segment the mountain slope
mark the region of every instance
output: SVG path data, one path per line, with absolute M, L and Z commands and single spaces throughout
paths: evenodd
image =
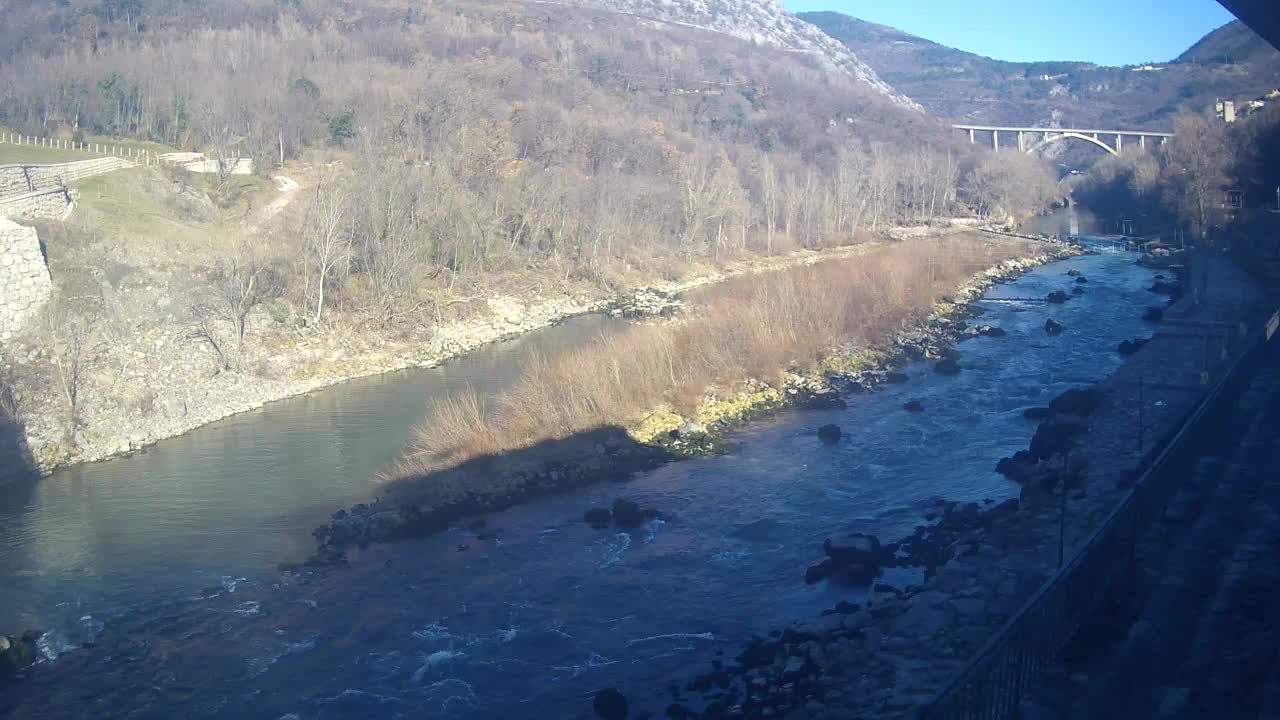
M 899 105 L 919 110 L 921 106 L 887 83 L 846 45 L 788 11 L 776 0 L 669 0 L 563 0 L 560 4 L 593 8 L 722 33 L 741 39 L 794 52 L 814 54 L 831 67 L 853 76 Z
M 955 121 L 1012 125 L 1122 126 L 1126 129 L 1165 129 L 1178 109 L 1206 109 L 1218 98 L 1253 99 L 1280 85 L 1280 53 L 1238 21 L 1214 31 L 1177 59 L 1164 65 L 1109 67 L 1080 62 L 1015 63 L 997 60 L 955 49 L 897 30 L 833 12 L 803 13 L 799 16 L 850 47 L 885 80 L 921 103 L 929 112 Z

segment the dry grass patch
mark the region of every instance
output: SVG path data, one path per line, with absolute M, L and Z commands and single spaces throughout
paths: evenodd
M 656 408 L 667 405 L 688 417 L 710 390 L 735 388 L 750 378 L 776 384 L 784 371 L 810 371 L 837 347 L 866 346 L 886 339 L 912 317 L 926 310 L 973 275 L 1001 261 L 1035 254 L 1027 242 L 987 241 L 977 235 L 952 235 L 893 244 L 854 258 L 733 280 L 706 293 L 687 310 L 685 321 L 669 325 L 639 325 L 601 338 L 581 349 L 550 360 L 534 357 L 515 386 L 487 403 L 470 390 L 437 403 L 396 474 L 404 477 L 421 475 L 483 455 L 512 450 L 604 426 L 633 427 Z

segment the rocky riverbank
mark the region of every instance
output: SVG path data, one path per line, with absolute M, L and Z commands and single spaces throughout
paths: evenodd
M 1117 372 L 1093 388 L 1068 391 L 1053 402 L 1029 448 L 1018 460 L 1026 472 L 1016 476 L 1023 488 L 1020 499 L 984 509 L 972 504 L 940 503 L 931 524 L 919 527 L 911 537 L 885 546 L 866 535 L 832 539 L 814 553 L 827 556 L 810 570 L 810 581 L 842 581 L 866 587 L 866 603 L 841 603 L 815 620 L 778 630 L 751 643 L 729 664 L 718 663 L 663 700 L 668 718 L 910 718 L 939 693 L 964 665 L 1057 569 L 1060 532 L 1068 558 L 1131 489 L 1137 464 L 1159 439 L 1169 434 L 1195 406 L 1210 382 L 1219 378 L 1245 344 L 1239 337 L 1209 358 L 1197 350 L 1206 341 L 1180 331 L 1158 334 L 1135 351 Z M 1256 289 L 1240 270 L 1215 258 L 1216 291 L 1197 306 L 1183 300 L 1169 309 L 1168 316 L 1196 324 L 1254 321 L 1247 309 L 1260 299 Z M 925 582 L 900 589 L 874 581 L 881 569 L 905 565 L 922 569 Z M 1145 444 L 1134 430 L 1141 426 Z
M 664 407 L 652 413 L 632 428 L 604 428 L 495 457 L 483 457 L 422 477 L 411 478 L 388 485 L 384 502 L 360 505 L 335 513 L 331 522 L 315 530 L 320 549 L 306 563 L 314 565 L 342 561 L 345 548 L 430 534 L 465 516 L 499 510 L 544 494 L 561 492 L 602 479 L 621 476 L 674 459 L 719 451 L 728 432 L 750 419 L 787 407 L 840 404 L 845 393 L 867 390 L 883 382 L 894 382 L 896 370 L 911 359 L 934 358 L 941 370 L 954 362 L 952 346 L 963 337 L 984 332 L 982 328 L 970 328 L 966 322 L 977 314 L 971 304 L 995 283 L 1010 281 L 1034 267 L 1080 253 L 1081 249 L 1052 242 L 1040 255 L 1003 262 L 978 274 L 894 336 L 873 348 L 840 347 L 813 373 L 788 373 L 778 387 L 750 380 L 735 393 L 705 397 L 693 417 L 685 418 Z

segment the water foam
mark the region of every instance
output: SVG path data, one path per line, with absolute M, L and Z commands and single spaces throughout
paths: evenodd
M 631 647 L 640 644 L 654 641 L 667 640 L 685 640 L 692 639 L 712 641 L 716 638 L 712 632 L 705 632 L 701 633 L 674 633 L 664 634 L 628 640 L 625 647 Z
M 604 558 L 598 567 L 603 568 L 609 567 L 621 562 L 626 551 L 631 545 L 632 539 L 630 533 L 617 533 L 611 538 L 605 541 L 601 541 L 604 545 Z
M 419 666 L 412 674 L 410 679 L 416 685 L 421 685 L 427 672 L 438 668 L 443 665 L 451 663 L 455 660 L 466 657 L 465 653 L 449 650 L 442 650 L 426 655 L 420 655 L 421 662 Z

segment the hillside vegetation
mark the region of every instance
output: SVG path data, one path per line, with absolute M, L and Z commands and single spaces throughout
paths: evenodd
M 274 200 L 268 179 L 192 178 L 149 167 L 80 187 L 88 203 L 66 225 L 44 229 L 66 241 L 48 243 L 56 285 L 75 275 L 76 292 L 61 292 L 59 320 L 32 334 L 15 356 L 17 398 L 48 437 L 60 426 L 68 453 L 131 428 L 195 423 L 195 408 L 254 389 L 239 406 L 364 372 L 430 361 L 526 324 L 519 318 L 460 339 L 436 334 L 452 323 L 494 319 L 494 309 L 571 298 L 573 307 L 623 288 L 684 277 L 743 259 L 859 242 L 899 225 L 972 214 L 996 218 L 1036 211 L 1059 196 L 1046 168 L 1023 155 L 982 153 L 851 68 L 851 57 L 760 45 L 733 34 L 594 7 L 508 1 L 262 0 L 71 0 L 25 7 L 0 33 L 0 124 L 31 135 L 70 137 L 100 135 L 155 142 L 220 158 L 252 156 L 262 175 L 288 174 L 303 188 Z M 55 409 L 49 389 L 59 376 L 49 346 L 83 354 L 85 393 Z M 159 397 L 116 381 L 123 368 L 142 373 L 170 367 L 171 386 Z M 677 17 L 696 17 L 706 3 L 675 4 Z M 81 273 L 59 272 L 73 250 Z M 759 2 L 757 17 L 780 12 L 775 2 Z
M 899 30 L 832 12 L 804 13 L 800 16 L 845 44 L 889 83 L 921 103 L 930 113 L 956 121 L 1000 125 L 1051 125 L 1103 128 L 1169 130 L 1174 115 L 1181 111 L 1199 112 L 1211 108 L 1217 99 L 1252 100 L 1280 86 L 1280 52 L 1237 20 L 1213 32 L 1177 58 L 1141 66 L 1110 67 L 1081 62 L 1006 62 L 947 47 Z

